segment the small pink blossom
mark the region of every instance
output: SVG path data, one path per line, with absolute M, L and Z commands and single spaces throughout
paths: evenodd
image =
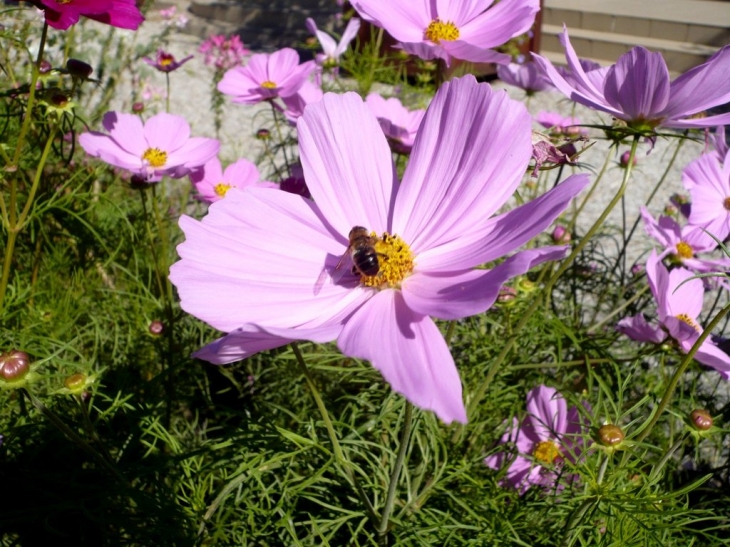
M 567 408 L 566 400 L 553 388 L 542 385 L 531 390 L 527 396 L 527 415 L 520 421 L 514 418 L 511 426 L 500 440 L 500 444 L 514 443 L 518 455 L 511 460 L 509 452 L 500 452 L 488 457 L 484 460 L 486 465 L 493 469 L 500 470 L 508 463 L 508 468 L 504 482 L 524 494 L 533 484 L 548 488 L 555 487 L 558 475 L 557 471 L 564 461 L 575 461 L 583 451 L 584 443 L 581 436 L 586 426 L 576 407 Z
M 137 7 L 135 0 L 35 0 L 34 4 L 45 11 L 45 18 L 48 25 L 56 29 L 65 30 L 79 21 L 80 15 L 118 28 L 136 30 L 145 19 Z
M 421 122 L 425 113 L 424 109 L 409 110 L 403 106 L 399 99 L 394 97 L 387 99 L 376 93 L 370 93 L 366 99 L 366 103 L 379 122 L 384 133 L 395 151 L 406 154 L 410 152 L 414 143 Z
M 168 73 L 178 69 L 185 63 L 193 58 L 193 54 L 188 56 L 177 62 L 173 55 L 161 49 L 157 51 L 155 59 L 150 59 L 148 56 L 143 58 L 144 62 L 162 72 Z
M 701 227 L 720 240 L 725 240 L 730 234 L 730 150 L 723 158 L 718 158 L 717 153 L 707 153 L 690 163 L 683 171 L 683 184 L 690 193 L 691 197 L 691 206 L 688 221 L 692 225 Z
M 316 36 L 322 48 L 323 52 L 314 56 L 318 65 L 324 67 L 333 67 L 339 65 L 340 58 L 346 50 L 349 44 L 356 36 L 359 30 L 361 22 L 359 18 L 351 18 L 347 25 L 339 43 L 338 43 L 328 34 L 318 29 L 315 21 L 311 18 L 307 18 L 306 23 L 307 29 Z
M 234 103 L 245 104 L 253 104 L 279 97 L 288 97 L 295 94 L 304 84 L 316 66 L 313 60 L 300 64 L 298 52 L 290 48 L 285 48 L 270 54 L 255 54 L 250 57 L 248 64 L 244 67 L 234 67 L 226 72 L 217 87 L 220 92 L 232 96 Z
M 238 35 L 234 35 L 228 38 L 224 35 L 212 35 L 200 45 L 199 52 L 204 54 L 204 63 L 207 65 L 213 65 L 216 69 L 223 70 L 227 70 L 232 68 L 241 64 L 246 56 L 250 54 L 250 50 L 245 47 Z
M 255 164 L 246 159 L 241 159 L 231 164 L 223 172 L 219 158 L 215 157 L 205 163 L 202 169 L 195 170 L 190 174 L 190 178 L 198 193 L 198 198 L 208 203 L 213 203 L 225 197 L 231 188 L 243 188 L 249 186 L 264 188 L 277 188 L 276 183 L 260 180 L 259 170 Z
M 91 131 L 79 135 L 79 143 L 89 155 L 94 156 L 111 165 L 124 169 L 148 182 L 160 180 L 164 176 L 180 178 L 201 167 L 218 153 L 220 143 L 214 139 L 195 137 L 190 138 L 190 127 L 184 118 L 166 113 L 160 113 L 148 119 L 145 124 L 138 116 L 111 111 L 104 115 L 102 125 L 109 133 Z

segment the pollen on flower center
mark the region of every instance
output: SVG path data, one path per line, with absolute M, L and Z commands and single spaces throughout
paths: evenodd
M 428 26 L 424 33 L 426 39 L 438 44 L 442 41 L 453 41 L 458 39 L 460 35 L 459 30 L 453 22 L 444 22 L 438 19 L 434 19 Z
M 148 164 L 152 167 L 157 168 L 162 167 L 166 164 L 167 158 L 167 152 L 163 151 L 158 148 L 149 148 L 143 153 L 142 159 L 146 160 Z
M 274 82 L 268 80 L 261 83 L 261 87 L 267 89 L 275 89 L 277 86 L 278 85 Z
M 371 232 L 372 245 L 378 256 L 379 269 L 377 275 L 371 276 L 361 275 L 361 283 L 366 286 L 377 288 L 397 288 L 406 276 L 414 270 L 414 256 L 408 245 L 399 236 L 389 234 L 385 231 L 379 239 L 375 232 Z
M 560 450 L 556 443 L 548 440 L 539 442 L 534 449 L 532 456 L 537 460 L 543 463 L 552 464 L 561 455 Z
M 730 211 L 730 197 L 727 197 L 723 202 L 724 209 Z
M 223 183 L 219 183 L 215 185 L 214 189 L 215 193 L 221 197 L 224 197 L 228 191 L 229 191 L 232 186 L 228 184 Z
M 174 60 L 173 56 L 168 54 L 164 54 L 160 56 L 159 64 L 164 67 L 168 66 L 172 64 Z
M 694 255 L 693 249 L 690 244 L 683 241 L 680 241 L 676 246 L 677 255 L 684 259 L 688 259 L 693 257 Z
M 696 321 L 686 314 L 681 313 L 677 315 L 676 314 L 676 318 L 685 323 L 691 327 L 700 334 L 703 331 Z

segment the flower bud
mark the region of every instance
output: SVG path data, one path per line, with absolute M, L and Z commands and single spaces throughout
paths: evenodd
M 46 75 L 50 73 L 53 69 L 51 63 L 45 60 L 42 60 L 39 66 L 39 73 L 42 75 Z
M 563 226 L 557 225 L 552 233 L 552 237 L 553 241 L 557 244 L 568 244 L 571 240 L 571 235 L 569 231 Z
M 68 59 L 66 64 L 66 68 L 68 72 L 72 77 L 76 79 L 85 80 L 89 78 L 93 71 L 93 68 L 88 64 L 82 61 L 75 59 Z
M 629 160 L 631 156 L 631 155 L 630 151 L 625 151 L 620 157 L 620 162 L 619 160 L 620 166 L 625 169 L 628 165 Z M 637 164 L 637 160 L 636 156 L 634 156 L 632 166 L 634 166 Z
M 271 137 L 270 131 L 268 129 L 262 128 L 257 131 L 255 137 L 259 140 L 269 140 Z
M 690 419 L 695 428 L 701 431 L 706 431 L 710 429 L 713 425 L 713 419 L 709 412 L 703 409 L 694 409 L 690 414 Z
M 598 429 L 598 439 L 603 446 L 610 447 L 615 447 L 621 443 L 625 439 L 625 434 L 619 426 L 612 424 L 605 424 Z
M 64 386 L 72 392 L 80 390 L 84 388 L 86 384 L 86 375 L 81 373 L 77 373 L 67 377 L 64 381 Z
M 528 279 L 524 278 L 518 282 L 518 287 L 519 291 L 523 292 L 528 293 L 534 292 L 538 288 L 536 284 Z
M 11 350 L 11 351 L 0 354 L 0 375 L 8 382 L 13 382 L 21 380 L 27 375 L 30 370 L 30 359 L 27 353 L 19 350 Z
M 150 334 L 157 336 L 161 335 L 163 333 L 164 329 L 164 325 L 161 321 L 155 320 L 150 323 L 148 329 Z
M 134 102 L 132 105 L 132 112 L 136 114 L 140 114 L 144 112 L 145 108 L 145 106 L 143 102 Z
M 497 298 L 498 302 L 504 303 L 512 301 L 516 298 L 517 292 L 514 288 L 505 285 L 500 288 Z
M 645 264 L 641 263 L 635 263 L 631 268 L 631 275 L 636 276 L 640 275 L 645 272 Z

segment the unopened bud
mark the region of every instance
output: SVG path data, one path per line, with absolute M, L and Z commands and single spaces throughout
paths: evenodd
M 81 373 L 77 373 L 67 377 L 64 381 L 64 386 L 71 391 L 76 391 L 84 388 L 86 383 L 86 375 Z
M 66 68 L 71 76 L 78 79 L 85 80 L 89 78 L 93 71 L 93 68 L 88 64 L 82 61 L 75 59 L 68 59 L 66 64 Z
M 13 382 L 18 381 L 24 378 L 30 370 L 30 359 L 27 353 L 19 350 L 11 350 L 11 351 L 0 354 L 0 375 L 8 382 Z
M 257 139 L 262 140 L 269 140 L 271 137 L 270 131 L 268 129 L 262 128 L 257 131 L 255 135 Z
M 601 444 L 607 447 L 614 447 L 620 444 L 625 439 L 625 434 L 619 426 L 612 424 L 605 424 L 598 429 L 598 437 Z
M 692 423 L 698 430 L 702 431 L 706 431 L 710 429 L 713 425 L 713 419 L 711 415 L 706 410 L 702 409 L 694 409 L 690 414 L 690 418 Z
M 620 157 L 620 166 L 625 169 L 628 165 L 631 155 L 630 151 L 625 151 Z M 637 158 L 635 157 L 634 156 L 632 166 L 635 166 L 637 163 Z
M 497 301 L 503 303 L 512 301 L 516 298 L 517 292 L 514 288 L 505 285 L 500 288 L 497 298 Z
M 161 321 L 155 320 L 150 323 L 148 329 L 150 334 L 157 336 L 162 334 L 164 330 L 164 325 Z
M 41 75 L 45 75 L 50 73 L 53 69 L 51 63 L 45 60 L 42 60 L 38 68 Z
M 518 283 L 518 287 L 520 291 L 528 293 L 533 292 L 538 288 L 535 283 L 523 277 Z
M 143 102 L 136 102 L 132 104 L 132 112 L 136 114 L 140 114 L 144 112 L 145 108 L 145 106 Z
M 569 231 L 564 227 L 558 224 L 553 231 L 552 236 L 553 241 L 558 244 L 568 244 L 571 240 L 571 235 Z

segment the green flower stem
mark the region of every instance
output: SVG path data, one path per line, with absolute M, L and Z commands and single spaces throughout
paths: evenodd
M 469 402 L 466 415 L 472 415 L 476 407 L 484 396 L 494 377 L 518 338 L 520 332 L 542 303 L 541 295 L 549 295 L 553 287 L 560 277 L 564 273 L 603 224 L 610 213 L 620 201 L 624 194 L 632 171 L 633 159 L 635 155 L 639 140 L 639 136 L 635 136 L 631 148 L 629 162 L 619 189 L 613 199 L 586 234 L 575 247 L 569 256 L 563 261 L 558 269 L 547 282 L 540 295 L 537 295 L 532 304 L 524 314 L 514 329 L 512 335 L 506 342 L 497 358 L 491 364 L 485 379 Z M 462 433 L 466 429 L 462 426 L 458 431 Z
M 718 313 L 703 331 L 674 373 L 666 390 L 656 410 L 642 428 L 640 433 L 637 437 L 636 441 L 641 442 L 648 436 L 668 405 L 682 375 L 692 361 L 699 348 L 710 335 L 712 331 L 723 319 L 730 311 L 730 304 L 728 304 Z
M 568 225 L 567 231 L 570 233 L 574 230 L 577 219 L 590 199 L 604 175 L 610 162 L 611 154 L 606 154 L 606 158 L 602 167 L 594 182 L 586 195 L 581 202 L 580 206 L 579 206 Z
M 304 376 L 313 398 L 314 399 L 326 428 L 332 445 L 336 461 L 344 470 L 348 478 L 355 488 L 361 500 L 365 505 L 368 515 L 373 523 L 379 527 L 379 519 L 375 510 L 366 494 L 359 483 L 352 469 L 352 465 L 346 458 L 339 442 L 332 422 L 326 407 L 316 386 L 313 378 L 300 351 L 296 342 L 292 342 L 290 345 L 295 356 L 297 362 Z
M 633 296 L 618 307 L 610 312 L 609 314 L 600 321 L 588 328 L 587 334 L 590 334 L 594 332 L 624 310 L 624 309 L 643 296 L 650 288 L 648 284 L 646 284 L 640 289 Z
M 63 422 L 60 417 L 47 407 L 37 398 L 24 388 L 19 390 L 42 415 L 46 418 L 75 444 L 93 458 L 96 462 L 107 470 L 124 485 L 131 488 L 131 484 L 127 480 L 113 464 L 108 461 L 83 439 Z
M 406 401 L 404 411 L 403 426 L 401 436 L 399 449 L 391 476 L 385 504 L 378 529 L 379 541 L 380 545 L 387 545 L 387 535 L 388 531 L 389 517 L 392 511 L 397 487 L 407 451 L 409 443 L 412 424 L 413 406 L 410 402 Z
M 268 100 L 271 107 L 277 134 L 286 165 L 287 172 L 290 177 L 291 175 L 291 165 L 289 161 L 287 152 L 286 147 L 286 142 L 284 141 L 283 134 L 279 117 L 279 114 L 272 100 Z
M 576 512 L 571 517 L 566 525 L 563 540 L 561 543 L 561 547 L 568 547 L 571 543 L 571 532 L 583 518 L 588 509 L 595 503 L 599 501 L 599 496 L 591 496 L 583 502 Z M 603 481 L 611 455 L 606 454 L 599 469 L 596 481 L 596 485 L 600 485 Z

